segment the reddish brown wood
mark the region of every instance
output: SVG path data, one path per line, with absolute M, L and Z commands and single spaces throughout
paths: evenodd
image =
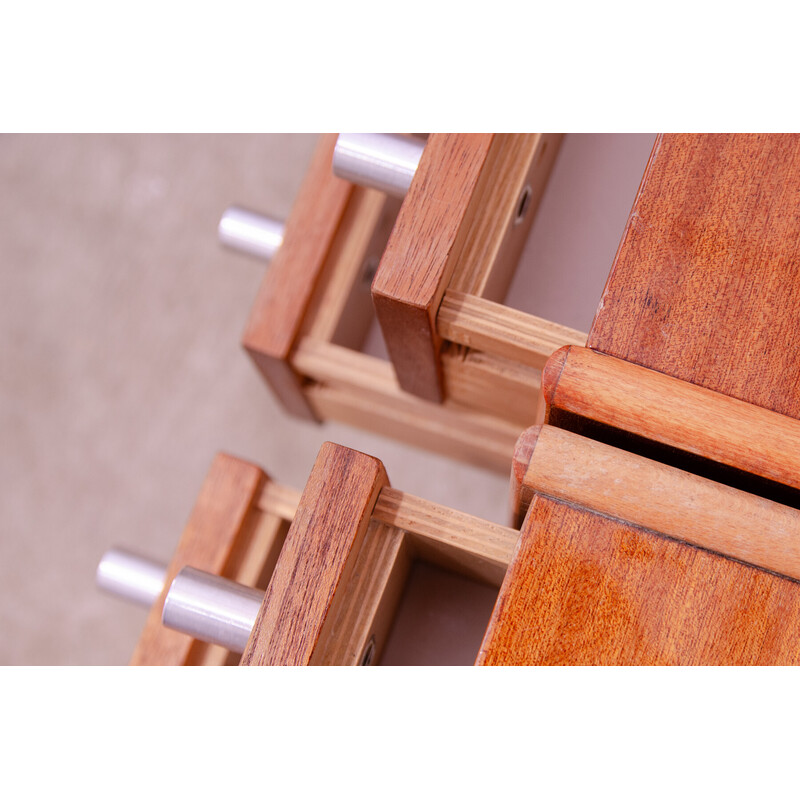
M 543 371 L 543 389 L 548 409 L 548 419 L 562 425 L 565 421 L 560 415 L 567 413 L 595 423 L 632 433 L 650 442 L 656 442 L 800 490 L 800 423 L 794 419 L 631 363 L 584 348 L 570 346 L 555 353 Z
M 800 417 L 800 361 L 793 346 L 800 323 L 800 136 L 795 134 L 755 134 L 683 135 L 663 134 L 657 139 L 588 340 L 589 347 L 795 418 Z
M 519 547 L 510 566 L 476 663 L 484 665 L 589 664 L 637 665 L 641 664 L 721 665 L 792 664 L 800 663 L 800 584 L 669 538 L 537 495 L 524 522 Z
M 295 518 L 290 528 L 241 663 L 245 665 L 280 665 L 295 666 L 314 663 L 318 642 L 327 640 L 327 631 L 336 616 L 336 588 L 348 581 L 370 522 L 370 517 L 380 490 L 389 483 L 380 460 L 338 445 L 325 443 L 321 449 L 302 495 Z
M 337 137 L 334 133 L 322 136 L 285 226 L 283 242 L 265 274 L 245 329 L 242 343 L 286 409 L 296 415 L 310 419 L 316 419 L 302 392 L 302 379 L 287 362 L 293 346 L 299 335 L 316 286 L 354 186 L 332 175 L 332 157 Z
M 442 376 L 438 356 L 442 341 L 436 332 L 435 318 L 455 262 L 451 254 L 459 234 L 463 235 L 463 224 L 490 151 L 495 134 L 432 134 L 428 139 L 413 180 L 400 211 L 372 287 L 373 300 L 390 357 L 395 367 L 401 387 L 426 399 L 438 401 L 442 399 Z
M 177 665 L 198 663 L 207 646 L 185 634 L 163 627 L 161 620 L 164 600 L 169 587 L 180 569 L 186 565 L 215 574 L 232 577 L 229 572 L 236 564 L 241 550 L 247 546 L 247 536 L 242 533 L 267 481 L 266 475 L 256 466 L 225 454 L 218 454 L 212 464 L 168 568 L 163 593 L 150 610 L 144 629 L 131 660 L 131 665 Z

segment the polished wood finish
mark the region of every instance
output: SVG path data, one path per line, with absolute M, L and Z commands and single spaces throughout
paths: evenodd
M 555 157 L 561 137 L 542 134 L 431 134 L 390 238 L 372 287 L 376 311 L 391 359 L 403 390 L 438 403 L 447 396 L 440 358 L 443 340 L 437 329 L 437 312 L 447 289 L 497 300 L 503 299 Z M 528 186 L 531 207 L 519 223 L 515 222 L 524 187 Z
M 800 490 L 800 424 L 794 419 L 631 363 L 583 348 L 570 347 L 559 351 L 550 360 L 543 374 L 543 388 L 550 420 L 561 426 L 569 424 L 564 414 L 630 433 L 642 438 Z
M 794 346 L 800 319 L 800 134 L 663 134 L 658 137 L 588 339 L 588 347 L 794 418 L 800 417 L 800 363 Z
M 241 662 L 245 665 L 298 665 L 318 663 L 323 655 L 318 643 L 325 643 L 338 614 L 336 588 L 346 585 L 351 575 L 380 490 L 389 483 L 380 460 L 327 442 L 321 449 L 303 493 Z
M 800 581 L 800 511 L 579 435 L 549 425 L 527 432 L 525 439 L 532 448 L 523 483 L 532 496 L 544 495 L 669 536 Z
M 165 628 L 161 622 L 164 599 L 173 579 L 181 568 L 188 565 L 232 579 L 241 578 L 243 554 L 259 536 L 260 523 L 253 515 L 261 515 L 255 505 L 267 480 L 264 473 L 256 466 L 224 454 L 215 457 L 167 570 L 164 590 L 149 612 L 144 629 L 131 660 L 131 665 L 174 665 L 203 663 L 210 647 L 184 634 Z
M 539 495 L 532 504 L 522 530 L 519 550 L 510 566 L 476 663 L 483 665 L 664 665 L 775 665 L 800 663 L 800 586 L 796 582 L 598 514 Z

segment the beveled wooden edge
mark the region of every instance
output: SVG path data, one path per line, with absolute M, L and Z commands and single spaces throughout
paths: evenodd
M 131 665 L 183 665 L 197 662 L 206 646 L 187 635 L 164 627 L 161 618 L 165 598 L 173 579 L 181 568 L 187 565 L 226 577 L 230 566 L 235 563 L 239 550 L 248 544 L 242 534 L 268 480 L 266 474 L 257 466 L 221 452 L 214 458 L 167 570 L 162 594 L 150 609 L 144 628 L 131 659 Z
M 524 511 L 524 501 L 542 495 L 573 504 L 796 580 L 800 580 L 800 511 L 643 457 L 548 425 L 525 434 L 525 445 L 530 448 L 529 463 L 521 481 L 523 489 L 519 495 L 523 502 L 517 517 Z
M 474 295 L 486 298 L 486 302 L 503 299 L 539 204 L 561 141 L 561 134 L 431 134 L 378 270 L 372 289 L 376 312 L 402 390 L 438 403 L 451 393 L 441 365 L 442 334 L 438 317 L 448 287 L 456 296 Z M 529 192 L 530 207 L 520 220 L 515 219 L 523 189 Z M 501 340 L 500 347 L 516 344 L 507 337 Z
M 547 421 L 558 411 L 567 412 L 710 460 L 800 490 L 800 421 L 626 361 L 585 348 L 567 347 L 556 352 L 547 363 L 542 378 L 542 386 L 547 405 Z
M 328 442 L 322 446 L 305 488 L 268 587 L 241 663 L 245 665 L 276 665 L 295 666 L 317 663 L 319 642 L 326 642 L 328 629 L 337 616 L 337 588 L 345 583 L 351 574 L 363 540 L 380 490 L 389 483 L 381 461 L 357 451 Z
M 316 419 L 303 395 L 301 378 L 291 368 L 287 360 L 301 328 L 328 253 L 353 190 L 353 185 L 334 176 L 331 165 L 337 134 L 326 134 L 321 137 L 284 229 L 282 245 L 267 269 L 255 300 L 242 337 L 242 343 L 285 408 L 293 414 L 309 419 Z

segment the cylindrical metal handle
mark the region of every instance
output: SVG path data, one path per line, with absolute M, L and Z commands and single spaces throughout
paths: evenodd
M 284 226 L 281 222 L 237 206 L 231 206 L 224 212 L 218 227 L 218 236 L 221 243 L 236 250 L 270 261 L 282 244 L 283 238 Z
M 240 653 L 244 651 L 264 597 L 264 592 L 242 585 L 230 580 L 186 566 L 178 572 L 166 596 L 161 620 L 164 625 L 210 643 L 220 645 L 234 652 Z
M 426 142 L 410 137 L 393 134 L 341 133 L 338 137 L 333 156 L 333 171 L 336 176 L 368 188 L 373 188 L 393 196 L 403 198 L 407 192 L 420 160 Z
M 114 548 L 104 554 L 97 568 L 96 575 L 96 583 L 101 589 L 142 606 L 150 607 L 161 594 L 166 576 L 167 566 L 121 548 Z

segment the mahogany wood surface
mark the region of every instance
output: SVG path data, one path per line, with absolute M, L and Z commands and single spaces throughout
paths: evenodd
M 656 142 L 588 339 L 588 347 L 791 417 L 800 418 L 800 362 L 793 347 L 800 321 L 800 134 L 661 134 Z
M 151 608 L 142 633 L 131 660 L 131 665 L 171 665 L 196 664 L 203 660 L 208 645 L 197 641 L 187 635 L 164 627 L 161 621 L 164 600 L 169 587 L 180 569 L 187 565 L 232 579 L 236 577 L 241 551 L 248 547 L 250 538 L 243 530 L 248 524 L 267 479 L 265 475 L 258 467 L 226 454 L 220 454 L 215 457 L 168 568 L 163 593 Z
M 536 495 L 522 529 L 519 548 L 507 575 L 476 663 L 480 665 L 718 665 L 796 664 L 800 662 L 800 583 L 557 500 Z
M 568 347 L 554 354 L 543 373 L 543 387 L 549 421 L 566 413 L 609 426 L 800 490 L 800 423 L 794 419 L 631 363 L 584 348 Z
M 523 479 L 524 486 L 535 495 L 545 495 L 613 517 L 795 579 L 800 581 L 800 514 L 798 510 L 667 465 L 552 426 L 544 426 L 526 433 L 528 443 L 534 438 L 529 464 Z
M 328 632 L 338 613 L 336 589 L 348 582 L 370 521 L 370 517 L 381 488 L 389 484 L 381 461 L 353 450 L 326 442 L 321 449 L 303 493 L 294 519 L 279 557 L 241 663 L 245 665 L 278 665 L 295 666 L 318 663 L 323 651 L 317 645 L 328 640 Z
M 658 442 L 665 457 L 671 447 L 750 475 L 755 488 L 761 478 L 796 487 L 796 419 L 800 414 L 800 365 L 792 344 L 800 316 L 798 248 L 800 228 L 800 138 L 796 135 L 746 135 L 660 135 L 656 143 L 587 341 L 590 352 L 574 347 L 553 356 L 542 380 L 550 423 L 574 426 L 576 419 L 600 424 L 586 429 L 597 436 L 614 427 L 629 434 L 620 446 Z M 796 664 L 800 585 L 795 581 L 689 544 L 693 542 L 793 575 L 796 510 L 596 442 L 578 446 L 568 433 L 556 449 L 548 428 L 519 440 L 512 473 L 512 503 L 531 506 L 478 663 Z
M 428 139 L 414 177 L 405 198 L 372 286 L 374 304 L 389 354 L 403 390 L 437 402 L 444 397 L 438 356 L 441 342 L 436 333 L 435 316 L 455 265 L 453 250 L 459 236 L 465 236 L 464 220 L 475 197 L 481 172 L 487 162 L 495 134 L 432 134 Z M 443 173 L 448 176 L 448 181 L 440 180 Z
M 337 135 L 327 134 L 321 137 L 285 227 L 283 241 L 265 274 L 243 334 L 242 343 L 283 405 L 293 414 L 310 419 L 316 418 L 302 393 L 302 378 L 289 366 L 288 357 L 299 334 L 316 285 L 353 190 L 353 184 L 333 176 L 331 165 Z
M 559 137 L 540 134 L 431 134 L 397 219 L 371 289 L 387 348 L 403 390 L 438 403 L 446 394 L 439 356 L 442 342 L 436 326 L 436 314 L 452 278 L 455 291 L 482 295 L 498 301 L 503 298 L 558 148 Z M 532 191 L 532 206 L 518 227 L 514 221 L 521 193 L 527 182 Z

